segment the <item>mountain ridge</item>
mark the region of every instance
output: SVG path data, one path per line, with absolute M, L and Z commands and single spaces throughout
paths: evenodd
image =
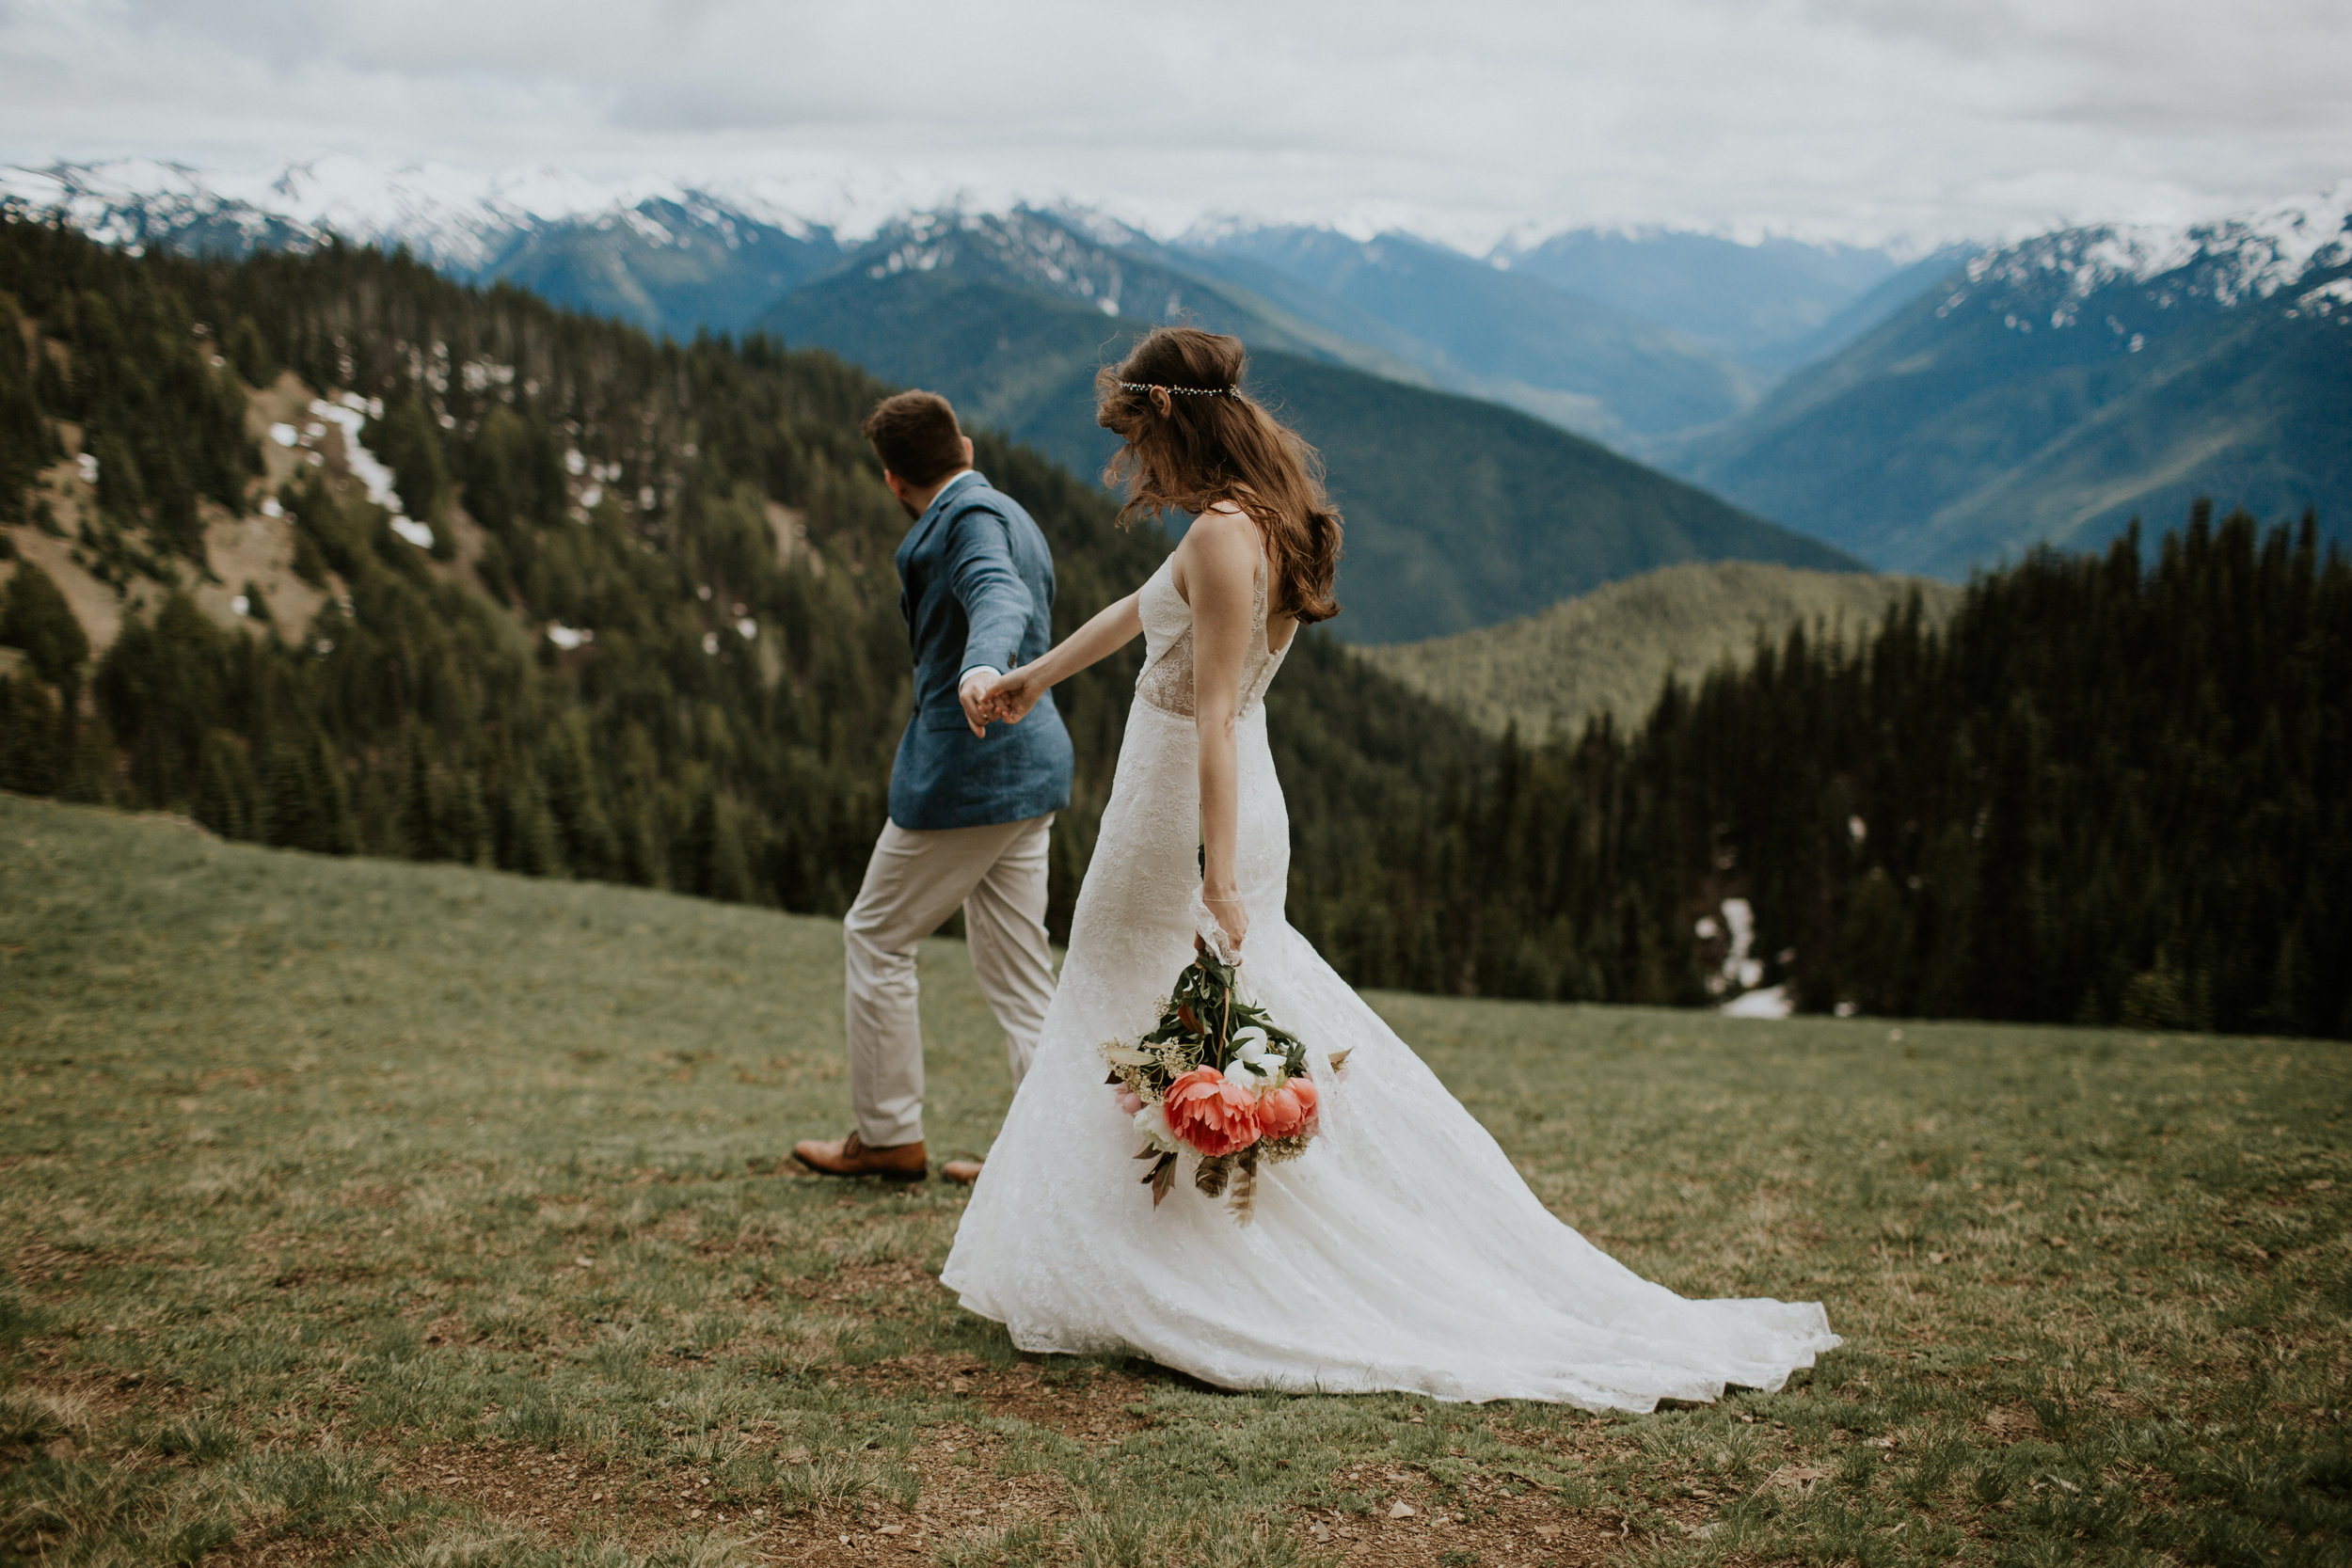
M 2351 313 L 2335 292 L 2352 269 L 2352 181 L 2321 197 L 2210 224 L 2131 229 L 2102 225 L 2042 236 L 1971 259 L 1943 289 L 1906 305 L 1838 354 L 1796 372 L 1745 417 L 1664 454 L 1666 466 L 1767 515 L 1795 521 L 1883 567 L 1954 577 L 2039 545 L 2093 548 L 2121 532 L 2134 515 L 2165 516 L 2203 494 L 2276 520 L 2318 507 L 2331 537 L 2344 537 L 2352 466 L 2340 411 L 2352 404 Z
M 1509 272 L 1501 254 L 1480 259 L 1438 242 L 1390 230 L 1360 242 L 1334 230 L 1202 223 L 1167 243 L 1108 213 L 1073 203 L 977 205 L 970 197 L 881 186 L 857 190 L 818 181 L 594 181 L 548 167 L 478 172 L 437 166 L 387 169 L 343 156 L 226 175 L 147 160 L 0 169 L 0 192 L 111 243 L 235 255 L 345 241 L 404 247 L 463 281 L 516 281 L 558 301 L 685 340 L 700 329 L 741 332 L 784 291 L 843 264 L 892 235 L 917 249 L 977 225 L 1045 221 L 1130 266 L 1185 273 L 1190 290 L 1258 296 L 1241 314 L 1279 318 L 1279 344 L 1359 364 L 1393 378 L 1502 402 L 1639 454 L 1661 434 L 1716 423 L 1753 402 L 1770 378 L 1655 322 Z M 1240 274 L 1276 233 L 1311 238 L 1347 277 L 1389 281 L 1385 299 L 1353 300 L 1331 289 Z M 1644 241 L 1669 247 L 1699 242 L 1689 235 Z M 1064 293 L 1061 279 L 1029 277 L 1027 283 Z

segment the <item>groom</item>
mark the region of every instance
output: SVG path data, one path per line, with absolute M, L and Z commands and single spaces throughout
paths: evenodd
M 1029 515 L 971 467 L 973 448 L 945 398 L 911 390 L 882 401 L 860 427 L 881 460 L 885 483 L 914 522 L 895 555 L 914 656 L 914 708 L 894 761 L 886 822 L 846 924 L 848 1049 L 856 1130 L 841 1140 L 799 1142 L 794 1156 L 819 1174 L 922 1180 L 928 1170 L 921 1118 L 924 1069 L 917 1009 L 916 946 L 961 905 L 977 979 L 1004 1032 L 1015 1084 L 1026 1070 L 1055 984 L 1045 929 L 1050 823 L 1069 800 L 1073 750 L 1049 694 L 1021 723 L 989 729 L 973 716 L 989 678 L 1041 656 L 1050 646 L 1054 577 L 1050 547 Z M 948 1161 L 942 1174 L 965 1183 L 977 1178 L 977 1162 Z

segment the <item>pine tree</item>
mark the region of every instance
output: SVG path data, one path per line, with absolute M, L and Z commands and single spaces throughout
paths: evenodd
M 30 561 L 18 563 L 0 594 L 0 644 L 24 650 L 33 670 L 40 679 L 70 693 L 78 689 L 89 653 L 87 638 L 60 590 L 47 574 Z
M 247 839 L 260 836 L 260 813 L 251 762 L 240 738 L 216 727 L 205 734 L 192 815 L 196 820 L 226 839 Z

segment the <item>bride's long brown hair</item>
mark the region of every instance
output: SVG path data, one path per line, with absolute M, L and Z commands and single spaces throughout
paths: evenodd
M 1242 386 L 1248 363 L 1240 340 L 1192 327 L 1156 327 L 1119 364 L 1097 372 L 1098 422 L 1125 442 L 1105 469 L 1104 479 L 1128 493 L 1119 518 L 1126 524 L 1144 513 L 1170 509 L 1197 515 L 1222 501 L 1233 503 L 1256 520 L 1266 541 L 1272 575 L 1270 600 L 1303 624 L 1328 620 L 1340 611 L 1331 590 L 1342 550 L 1343 520 L 1327 497 L 1316 450 L 1249 397 Z

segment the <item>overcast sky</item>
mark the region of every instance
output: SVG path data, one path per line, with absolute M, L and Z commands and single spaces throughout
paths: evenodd
M 481 169 L 551 164 L 590 175 L 722 179 L 825 171 L 896 190 L 1092 201 L 1167 231 L 1205 214 L 1404 226 L 1479 248 L 1513 229 L 1647 222 L 1872 240 L 2000 237 L 2064 220 L 2203 217 L 2326 188 L 2352 172 L 2352 0 L 1255 0 L 1156 6 L 1067 0 L 799 4 L 784 0 L 0 0 L 0 161 L 37 164 L 136 154 L 230 168 L 344 153 L 391 165 L 438 161 Z

